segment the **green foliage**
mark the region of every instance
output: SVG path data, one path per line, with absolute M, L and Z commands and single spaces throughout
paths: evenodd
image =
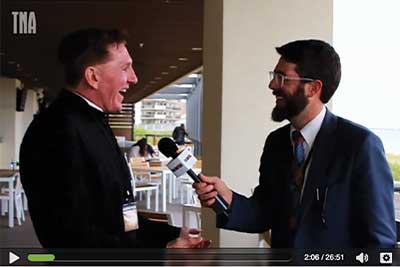
M 147 130 L 143 128 L 136 127 L 135 126 L 134 131 L 135 140 L 137 140 L 141 138 L 145 135 Z M 137 138 L 137 136 L 142 136 L 139 138 Z
M 388 153 L 387 156 L 388 161 L 393 175 L 394 180 L 399 181 L 400 181 L 400 154 L 392 154 Z
M 148 143 L 154 146 L 157 145 L 159 139 L 163 137 L 171 137 L 172 135 L 172 131 L 161 131 L 151 130 L 147 130 L 144 128 L 139 127 L 135 127 L 134 130 L 134 140 L 136 141 L 142 138 L 147 137 L 147 139 Z

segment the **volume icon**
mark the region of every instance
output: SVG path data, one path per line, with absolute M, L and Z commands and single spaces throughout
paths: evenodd
M 360 263 L 364 263 L 368 262 L 368 254 L 366 253 L 361 252 L 360 254 L 356 256 L 356 260 L 360 262 Z

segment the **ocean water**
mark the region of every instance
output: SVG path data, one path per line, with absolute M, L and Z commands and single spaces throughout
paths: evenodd
M 379 136 L 383 143 L 385 150 L 386 153 L 389 153 L 400 154 L 400 129 L 371 129 L 375 134 Z

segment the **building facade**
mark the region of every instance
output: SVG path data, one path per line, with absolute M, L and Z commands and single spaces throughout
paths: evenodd
M 171 130 L 178 124 L 186 122 L 186 101 L 180 100 L 154 99 L 143 99 L 142 101 L 135 104 L 135 111 L 136 116 L 135 120 L 137 126 L 142 127 L 146 129 L 159 130 Z

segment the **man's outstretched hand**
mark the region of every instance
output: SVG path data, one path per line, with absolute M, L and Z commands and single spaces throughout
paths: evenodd
M 200 236 L 199 235 L 201 231 L 200 229 L 183 227 L 181 230 L 180 235 L 177 239 L 171 241 L 167 244 L 167 248 L 207 248 L 211 246 L 211 240 L 209 240 L 205 239 Z

